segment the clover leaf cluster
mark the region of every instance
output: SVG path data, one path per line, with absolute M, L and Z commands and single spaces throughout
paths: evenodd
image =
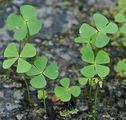
M 47 93 L 45 89 L 49 79 L 54 80 L 58 77 L 59 73 L 57 64 L 53 63 L 49 64 L 48 59 L 45 55 L 41 55 L 40 57 L 36 57 L 36 52 L 37 52 L 35 48 L 31 43 L 30 38 L 30 36 L 34 35 L 39 32 L 42 26 L 42 22 L 37 18 L 36 13 L 36 9 L 32 6 L 28 5 L 24 5 L 20 7 L 20 14 L 16 15 L 18 14 L 13 13 L 8 16 L 6 23 L 9 30 L 13 30 L 15 31 L 14 36 L 14 38 L 20 42 L 18 50 L 16 43 L 10 43 L 6 48 L 4 52 L 4 57 L 5 59 L 3 63 L 3 67 L 4 69 L 8 69 L 13 66 L 17 67 L 16 68 L 17 73 L 23 73 L 31 78 L 30 83 L 32 87 L 37 89 L 38 91 L 38 97 L 39 99 L 43 99 L 44 107 L 46 110 L 46 101 Z M 80 43 L 82 44 L 82 48 L 80 49 L 81 57 L 81 58 L 86 64 L 87 65 L 80 69 L 80 74 L 81 72 L 82 77 L 79 78 L 79 83 L 82 85 L 86 85 L 88 82 L 90 86 L 89 97 L 89 102 L 91 98 L 91 93 L 93 85 L 98 85 L 102 88 L 103 84 L 103 79 L 109 74 L 110 70 L 108 66 L 106 66 L 110 61 L 110 59 L 109 54 L 102 48 L 104 47 L 108 44 L 110 40 L 110 36 L 108 36 L 115 33 L 118 31 L 118 27 L 115 23 L 111 22 L 104 16 L 98 13 L 93 14 L 94 26 L 92 26 L 86 23 L 82 24 L 79 30 L 79 36 L 75 40 L 76 43 Z M 80 86 L 74 85 L 70 85 L 70 79 L 68 78 L 64 78 L 60 80 L 60 86 L 56 85 L 54 91 L 55 94 L 57 98 L 64 102 L 66 102 L 70 101 L 72 96 L 77 97 L 79 96 L 81 91 Z M 123 23 L 124 23 L 120 29 L 121 33 L 126 33 L 126 20 L 125 16 L 121 13 L 119 13 L 115 18 L 116 22 Z M 125 72 L 126 70 L 126 61 L 125 59 L 121 61 L 115 66 L 115 70 L 120 73 Z M 96 107 L 98 91 L 98 87 L 96 86 L 95 103 L 94 110 L 96 114 Z M 25 78 L 24 80 L 28 91 L 28 84 Z M 29 90 L 28 92 L 28 97 L 29 95 Z M 22 45 L 22 41 L 24 42 Z
M 45 56 L 40 56 L 42 57 L 38 57 L 34 62 L 30 70 L 26 73 L 27 75 L 32 77 L 31 81 L 30 82 L 33 87 L 36 88 L 41 89 L 39 88 L 44 88 L 46 85 L 47 84 L 45 76 L 46 77 L 52 80 L 53 80 L 57 78 L 59 73 L 58 70 L 57 64 L 51 64 L 47 66 L 48 58 Z
M 114 69 L 118 74 L 119 75 L 122 77 L 126 77 L 126 59 L 121 59 L 123 60 L 119 60 L 118 62 L 114 67 Z
M 80 50 L 82 60 L 88 64 L 87 66 L 83 67 L 80 71 L 83 76 L 89 79 L 90 78 L 99 77 L 99 79 L 103 79 L 109 74 L 110 70 L 105 64 L 107 64 L 111 61 L 110 60 L 108 53 L 103 50 L 98 50 L 99 48 L 101 49 L 106 46 L 109 42 L 110 39 L 108 35 L 116 33 L 118 31 L 118 27 L 115 23 L 111 22 L 104 16 L 98 13 L 96 13 L 93 15 L 93 19 L 96 27 L 92 27 L 92 26 L 86 23 L 82 24 L 79 30 L 79 37 L 75 38 L 75 42 L 80 43 L 83 45 L 81 49 Z
M 79 80 L 80 85 L 84 86 L 88 84 L 92 86 L 96 85 L 94 84 L 99 84 L 99 85 L 102 89 L 103 85 L 103 81 L 99 79 L 96 77 L 92 78 L 92 82 L 90 79 L 91 78 L 80 77 Z
M 81 91 L 79 86 L 70 86 L 70 79 L 68 78 L 64 78 L 60 80 L 60 82 L 61 86 L 56 86 L 54 91 L 56 96 L 62 100 L 62 101 L 66 102 L 70 101 L 72 94 L 74 97 L 78 97 L 79 96 Z
M 24 73 L 30 70 L 31 66 L 31 64 L 24 59 L 26 59 L 34 57 L 36 54 L 36 50 L 33 45 L 29 44 L 30 43 L 25 44 L 25 45 L 22 51 L 19 53 L 15 43 L 10 43 L 12 44 L 9 44 L 5 50 L 4 55 L 5 59 L 6 58 L 8 59 L 4 60 L 3 64 L 3 68 L 7 69 L 11 67 L 16 61 L 18 62 L 17 65 L 17 72 L 20 73 Z
M 82 24 L 79 30 L 80 36 L 75 39 L 75 42 L 80 43 L 87 44 L 91 44 L 97 47 L 97 48 L 101 48 L 105 46 L 109 43 L 110 38 L 109 38 L 108 34 L 112 34 L 118 31 L 118 28 L 116 24 L 112 22 L 111 22 L 104 16 L 98 13 L 96 13 L 93 15 L 93 19 L 96 27 L 92 27 L 92 26 L 87 24 L 87 23 Z
M 81 70 L 81 74 L 88 78 L 90 78 L 94 77 L 97 73 L 99 77 L 102 78 L 106 77 L 109 73 L 110 69 L 109 71 L 109 67 L 103 65 L 109 63 L 110 61 L 110 59 L 108 55 L 105 51 L 102 50 L 98 51 L 97 55 L 96 53 L 96 57 L 90 45 L 88 45 L 84 47 L 82 51 L 82 60 L 85 62 L 89 63 L 90 65 L 87 66 L 82 69 Z
M 126 33 L 126 18 L 124 14 L 122 13 L 118 13 L 117 15 L 116 13 L 115 20 L 117 23 L 121 23 L 122 24 L 120 28 L 120 32 L 122 33 Z
M 26 43 L 23 48 L 21 43 L 20 41 L 19 48 L 18 50 L 16 43 L 10 43 L 7 47 L 4 52 L 4 57 L 6 58 L 3 63 L 3 68 L 8 69 L 17 62 L 17 70 L 15 70 L 19 73 L 23 73 L 28 72 L 31 68 L 32 64 L 25 60 L 36 56 L 36 50 L 34 46 L 30 43 L 28 43 L 29 41 L 30 36 L 35 34 L 38 33 L 42 26 L 42 25 L 41 21 L 37 19 L 36 14 L 36 10 L 33 6 L 27 5 L 23 5 L 22 7 L 21 5 L 20 11 L 21 15 L 16 15 L 15 13 L 11 13 L 8 17 L 6 23 L 9 30 L 15 30 L 14 37 L 17 40 L 21 40 L 25 39 L 28 41 L 25 41 Z
M 19 44 L 17 49 L 17 44 L 13 43 L 10 43 L 6 48 L 4 52 L 4 57 L 5 59 L 3 63 L 3 67 L 4 69 L 8 69 L 13 66 L 16 67 L 16 72 L 19 73 L 23 73 L 31 77 L 30 83 L 33 88 L 35 88 L 39 89 L 38 92 L 38 98 L 43 98 L 44 100 L 44 107 L 46 108 L 45 100 L 46 98 L 45 90 L 44 90 L 47 84 L 47 78 L 53 80 L 57 78 L 59 73 L 58 71 L 58 67 L 56 63 L 47 65 L 48 59 L 46 56 L 37 57 L 36 56 L 36 49 L 32 44 L 30 40 L 30 38 L 33 34 L 34 35 L 39 32 L 42 26 L 42 22 L 39 20 L 38 19 L 36 15 L 36 9 L 32 6 L 28 5 L 24 5 L 20 7 L 20 14 L 18 15 L 14 13 L 10 14 L 7 19 L 6 23 L 9 30 L 13 30 L 15 31 L 14 36 L 15 39 L 19 41 Z M 30 98 L 30 94 L 28 84 L 26 80 L 26 78 L 24 78 L 24 79 L 28 92 L 29 101 L 31 101 Z M 33 61 L 33 56 L 35 60 Z
M 17 62 L 17 70 L 15 70 L 19 73 L 27 73 L 25 74 L 32 77 L 32 78 L 30 82 L 32 86 L 32 87 L 40 89 L 40 88 L 44 88 L 47 84 L 46 77 L 53 80 L 57 78 L 59 73 L 58 74 L 58 69 L 57 64 L 51 64 L 48 66 L 46 66 L 48 61 L 48 58 L 45 56 L 38 57 L 33 63 L 29 63 L 26 59 L 31 58 L 36 56 L 36 50 L 34 46 L 30 43 L 27 43 L 30 37 L 30 36 L 35 34 L 39 32 L 42 26 L 42 22 L 41 21 L 37 19 L 36 13 L 36 9 L 32 6 L 28 5 L 24 5 L 20 7 L 20 15 L 16 15 L 15 13 L 10 14 L 7 19 L 7 27 L 11 30 L 15 30 L 14 37 L 17 40 L 21 40 L 26 39 L 27 41 L 25 41 L 26 43 L 22 49 L 22 50 L 19 51 L 17 48 L 15 43 L 12 43 L 8 45 L 4 52 L 4 57 L 6 58 L 3 63 L 3 68 L 8 69 L 14 64 Z M 21 47 L 23 47 L 19 45 L 19 49 Z
M 47 93 L 44 89 L 44 91 L 42 90 L 38 90 L 38 99 L 43 99 L 47 98 Z
M 100 85 L 101 89 L 103 86 L 103 81 L 108 74 L 109 74 L 110 70 L 108 66 L 105 65 L 110 62 L 110 58 L 109 55 L 106 51 L 102 50 L 109 42 L 110 40 L 110 36 L 108 36 L 115 33 L 118 31 L 118 27 L 115 23 L 111 22 L 104 16 L 98 13 L 95 13 L 93 16 L 94 26 L 88 25 L 90 24 L 84 23 L 82 24 L 79 30 L 79 37 L 75 38 L 74 42 L 82 44 L 82 46 L 80 50 L 81 55 L 81 59 L 87 64 L 82 68 L 81 67 L 80 72 L 82 76 L 82 77 L 79 78 L 79 83 L 84 86 L 88 83 L 89 85 L 89 94 L 88 103 L 88 107 L 91 108 L 90 104 L 91 102 L 92 92 L 92 88 L 95 84 L 96 86 L 94 105 L 94 116 L 96 116 L 96 111 L 97 107 L 96 107 L 98 91 Z
M 20 7 L 20 11 L 21 15 L 17 15 L 14 13 L 10 14 L 7 19 L 7 25 L 8 29 L 13 30 L 15 30 L 14 37 L 17 40 L 22 40 L 28 37 L 37 33 L 38 33 L 41 28 L 42 24 L 40 20 L 37 19 L 36 14 L 36 9 L 33 7 L 29 5 L 24 5 Z

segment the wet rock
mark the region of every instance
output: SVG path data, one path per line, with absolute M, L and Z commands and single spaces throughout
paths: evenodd
M 6 103 L 6 109 L 9 111 L 13 110 L 20 107 L 21 106 L 17 104 L 16 106 L 16 104 Z
M 67 61 L 71 60 L 71 57 L 66 53 L 63 54 L 63 53 L 59 56 L 61 56 L 61 58 L 65 59 Z
M 101 116 L 103 117 L 101 117 L 97 120 L 102 120 L 100 119 L 105 120 L 115 120 L 117 118 L 113 117 L 112 117 L 108 114 L 104 115 Z
M 14 4 L 19 6 L 23 4 L 25 1 L 23 0 L 13 0 L 13 2 Z
M 124 112 L 120 114 L 120 118 L 123 120 L 126 120 L 126 112 Z
M 24 116 L 24 114 L 17 114 L 16 116 L 17 120 L 24 120 L 22 119 Z
M 23 92 L 21 90 L 17 90 L 15 91 L 14 92 L 14 98 L 18 100 L 23 99 Z
M 77 109 L 78 107 L 79 111 L 83 112 L 88 110 L 88 105 L 84 104 L 86 103 L 78 102 L 77 105 Z
M 109 8 L 113 6 L 114 4 L 115 6 L 116 0 L 88 0 L 87 3 L 89 5 L 93 5 L 97 7 L 98 8 L 103 8 L 101 9 L 105 8 Z
M 3 91 L 0 91 L 0 97 L 3 98 L 4 96 L 4 95 Z
M 92 5 L 95 4 L 95 0 L 88 0 L 87 3 L 88 5 Z
M 117 93 L 115 93 L 117 97 L 121 97 L 122 96 L 122 92 L 119 90 L 117 91 L 115 92 Z
M 117 107 L 121 109 L 124 108 L 124 100 L 122 98 L 119 102 L 118 100 Z
M 44 109 L 40 108 L 41 109 L 36 110 L 35 109 L 32 113 L 33 118 L 36 118 L 38 116 L 42 117 L 45 116 L 46 112 Z
M 6 115 L 5 114 L 5 108 L 0 108 L 0 116 Z M 0 104 L 0 106 L 1 106 L 1 105 Z
M 2 12 L 0 10 L 0 17 L 1 15 L 0 20 L 0 28 L 3 28 L 4 26 L 4 18 L 2 16 Z
M 118 112 L 118 109 L 114 107 L 110 107 L 112 108 L 108 108 L 110 109 L 110 113 L 111 117 L 113 117 L 117 116 Z
M 8 88 L 6 89 L 11 88 L 11 86 L 7 84 L 4 84 L 4 88 Z
M 10 88 L 22 88 L 22 84 L 20 83 L 14 82 L 8 86 L 10 86 Z

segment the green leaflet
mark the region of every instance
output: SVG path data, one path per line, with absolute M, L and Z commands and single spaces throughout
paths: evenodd
M 97 64 L 105 64 L 110 62 L 110 57 L 109 59 L 108 53 L 104 52 L 106 51 L 100 50 L 97 55 L 96 58 L 96 60 L 95 60 Z
M 23 49 L 19 55 L 16 45 L 17 44 L 12 43 L 8 45 L 4 52 L 4 58 L 5 56 L 6 60 L 4 60 L 3 64 L 3 68 L 7 69 L 11 67 L 17 60 L 18 63 L 17 68 L 17 72 L 20 73 L 24 73 L 28 71 L 29 71 L 30 67 L 31 69 L 31 64 L 30 64 L 24 59 L 34 57 L 36 54 L 36 49 L 33 47 L 34 46 L 28 43 L 26 44 L 25 45 Z
M 82 56 L 82 60 L 88 63 L 93 63 L 94 61 L 94 53 L 90 45 L 85 46 L 83 47 Z
M 16 45 L 17 44 L 12 43 L 8 45 L 4 52 L 4 57 L 19 57 L 18 51 Z
M 126 18 L 124 14 L 122 13 L 118 13 L 117 15 L 116 13 L 115 20 L 117 22 L 122 23 L 126 22 Z
M 86 85 L 89 79 L 87 78 L 79 78 L 79 83 L 82 85 Z
M 16 32 L 14 34 L 14 38 L 17 40 L 22 40 L 26 38 L 28 34 L 33 35 L 39 32 L 42 26 L 42 25 L 41 21 L 37 19 L 36 15 L 36 11 L 34 7 L 29 5 L 23 5 L 22 7 L 21 5 L 20 11 L 21 15 L 17 15 L 13 13 L 8 16 L 7 21 L 6 23 L 8 28 L 11 30 L 16 30 Z
M 60 84 L 63 86 L 56 86 L 54 90 L 56 96 L 62 100 L 63 102 L 67 102 L 70 101 L 71 97 L 72 94 L 74 97 L 78 97 L 79 96 L 81 91 L 80 92 L 80 87 L 78 86 L 69 86 L 70 82 L 70 79 L 68 78 L 64 78 L 60 80 Z
M 47 83 L 44 76 L 43 75 L 40 75 L 33 77 L 30 82 L 31 86 L 38 89 L 43 88 L 47 85 Z
M 64 87 L 68 88 L 70 84 L 70 82 L 69 78 L 64 78 L 60 80 L 60 84 Z
M 36 16 L 36 9 L 32 6 L 28 5 L 24 5 L 20 7 L 20 11 L 24 19 L 28 19 L 32 18 Z
M 126 23 L 124 23 L 120 28 L 120 32 L 122 33 L 126 33 Z
M 97 28 L 98 29 L 100 30 L 106 27 L 106 26 L 109 22 L 107 18 L 104 16 L 98 13 L 95 13 L 93 16 L 94 21 Z
M 97 30 L 89 25 L 85 23 L 81 25 L 79 32 L 81 37 L 85 38 L 90 39 L 92 35 L 93 36 L 95 33 L 96 35 Z
M 8 29 L 12 30 L 17 27 L 21 27 L 23 24 L 23 18 L 21 16 L 17 16 L 17 15 L 13 13 L 9 15 L 7 19 L 6 24 L 8 28 Z

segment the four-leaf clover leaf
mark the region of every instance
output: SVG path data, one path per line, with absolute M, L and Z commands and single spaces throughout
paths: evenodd
M 38 88 L 43 88 L 45 87 L 47 83 L 45 77 L 45 76 L 50 79 L 53 80 L 57 78 L 59 73 L 58 70 L 57 64 L 51 64 L 46 67 L 48 60 L 49 59 L 45 56 L 40 56 L 42 57 L 38 57 L 34 62 L 30 70 L 26 73 L 28 76 L 32 76 L 32 78 L 30 82 L 30 83 L 32 86 L 32 87 L 36 88 L 40 89 Z
M 122 13 L 118 13 L 115 17 L 115 21 L 119 23 L 123 23 L 123 24 L 120 28 L 120 32 L 122 33 L 126 33 L 126 18 L 124 14 Z
M 4 60 L 3 64 L 3 68 L 7 69 L 11 67 L 16 61 L 18 61 L 17 68 L 17 72 L 20 73 L 24 73 L 30 70 L 31 66 L 32 65 L 25 60 L 27 58 L 29 58 L 34 57 L 36 54 L 36 50 L 33 45 L 28 43 L 26 44 L 25 45 L 23 49 L 20 53 L 18 51 L 15 43 L 12 43 L 8 45 L 4 52 L 4 57 L 8 59 Z
M 119 60 L 119 63 L 118 61 L 117 65 L 114 66 L 114 70 L 118 73 L 119 76 L 124 77 L 126 76 L 126 59 L 121 59 L 123 60 Z
M 81 70 L 81 74 L 88 78 L 90 78 L 94 77 L 97 73 L 99 77 L 103 78 L 108 75 L 110 70 L 109 71 L 109 67 L 102 65 L 105 64 L 106 64 L 110 62 L 110 59 L 108 55 L 105 51 L 101 50 L 97 53 L 96 58 L 93 51 L 90 45 L 88 45 L 84 47 L 82 53 L 82 60 L 86 62 L 92 64 L 85 67 L 82 69 Z
M 13 13 L 8 16 L 7 21 L 7 27 L 11 30 L 16 30 L 15 35 L 14 33 L 14 38 L 18 40 L 22 40 L 27 37 L 28 33 L 29 35 L 33 35 L 37 33 L 38 33 L 41 28 L 42 24 L 40 20 L 38 20 L 36 16 L 36 12 L 35 8 L 29 5 L 22 5 L 20 9 L 21 15 L 17 15 Z
M 56 86 L 54 91 L 56 96 L 62 100 L 63 102 L 67 102 L 70 101 L 71 97 L 72 94 L 74 97 L 78 97 L 79 96 L 81 91 L 80 92 L 80 87 L 78 86 L 69 86 L 70 84 L 70 79 L 68 78 L 64 78 L 60 80 L 60 84 L 63 86 Z
M 107 34 L 112 34 L 118 31 L 118 28 L 116 24 L 112 22 L 109 22 L 107 18 L 104 16 L 98 13 L 95 13 L 93 16 L 93 17 L 95 24 L 96 28 L 93 27 L 85 23 L 81 25 L 80 30 L 79 29 L 80 36 L 74 40 L 76 41 L 74 42 L 83 43 L 87 42 L 86 43 L 88 42 L 89 44 L 90 42 L 94 44 L 97 48 L 101 48 L 107 45 L 109 41 L 109 36 L 108 38 Z

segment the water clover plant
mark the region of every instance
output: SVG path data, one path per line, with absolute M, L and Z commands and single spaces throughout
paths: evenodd
M 40 20 L 37 19 L 36 14 L 36 9 L 33 7 L 29 5 L 24 5 L 20 7 L 20 13 L 21 13 L 20 15 L 16 15 L 15 13 L 10 14 L 8 17 L 6 22 L 8 29 L 13 30 L 15 30 L 14 37 L 17 40 L 22 40 L 26 38 L 28 38 L 28 40 L 30 36 L 35 34 L 38 33 L 41 28 L 42 24 Z
M 80 77 L 78 80 L 79 80 L 79 83 L 84 86 L 89 83 L 89 85 L 91 85 L 93 86 L 98 83 L 101 88 L 103 87 L 103 83 L 102 80 L 98 79 L 97 77 L 92 78 L 93 80 L 91 81 L 90 78 L 86 78 L 86 77 Z M 92 83 L 91 83 L 92 82 Z
M 101 48 L 107 45 L 110 39 L 108 36 L 108 34 L 112 34 L 118 31 L 118 28 L 116 24 L 112 22 L 108 22 L 110 21 L 104 16 L 98 13 L 95 13 L 93 16 L 93 18 L 96 28 L 95 28 L 91 26 L 86 23 L 82 24 L 79 30 L 80 36 L 75 39 L 75 42 L 80 43 L 87 43 L 91 44 L 91 43 L 97 47 L 97 48 Z
M 118 28 L 116 24 L 112 22 L 111 22 L 104 16 L 98 13 L 95 13 L 93 16 L 94 24 L 95 22 L 95 27 L 93 27 L 90 25 L 85 23 L 81 25 L 81 26 L 79 30 L 79 37 L 75 38 L 74 42 L 83 44 L 83 46 L 80 50 L 82 60 L 88 64 L 89 65 L 84 66 L 80 71 L 83 77 L 80 77 L 79 79 L 79 83 L 84 86 L 85 84 L 86 86 L 88 82 L 89 88 L 89 95 L 88 100 L 89 112 L 90 110 L 92 111 L 91 99 L 92 97 L 92 91 L 94 84 L 96 87 L 96 89 L 94 97 L 94 113 L 93 115 L 96 120 L 97 104 L 97 100 L 99 88 L 100 85 L 101 89 L 103 85 L 103 81 L 110 71 L 109 67 L 105 66 L 110 62 L 110 59 L 108 53 L 101 49 L 104 47 L 108 44 L 110 39 L 108 35 L 109 34 L 113 34 L 117 32 L 118 30 Z M 99 49 L 100 47 L 100 51 Z
M 114 69 L 118 74 L 119 75 L 122 77 L 126 77 L 126 59 L 121 59 L 123 60 L 119 60 L 119 61 L 114 67 Z
M 90 45 L 88 45 L 83 48 L 82 56 L 82 60 L 85 62 L 89 63 L 90 65 L 87 66 L 82 69 L 81 70 L 81 74 L 88 78 L 90 78 L 94 77 L 97 73 L 99 77 L 102 78 L 106 77 L 109 73 L 110 69 L 109 71 L 109 67 L 103 65 L 109 63 L 110 61 L 110 59 L 108 55 L 105 51 L 102 50 L 98 51 L 97 56 L 96 54 L 96 58 L 95 55 Z
M 42 57 L 38 57 L 34 62 L 30 70 L 26 73 L 27 75 L 32 77 L 31 81 L 30 82 L 32 86 L 32 87 L 40 89 L 40 88 L 44 88 L 46 85 L 47 84 L 45 76 L 46 77 L 52 80 L 53 80 L 57 78 L 59 73 L 58 70 L 57 64 L 53 63 L 55 64 L 51 64 L 47 66 L 48 58 L 45 56 L 40 56 Z
M 56 86 L 54 90 L 56 96 L 62 100 L 64 102 L 66 102 L 70 101 L 71 97 L 72 94 L 74 97 L 78 97 L 79 96 L 81 91 L 80 92 L 80 87 L 78 86 L 70 86 L 70 79 L 68 78 L 64 78 L 60 80 L 60 82 L 61 86 Z
M 42 99 L 44 104 L 44 108 L 46 111 L 46 104 L 47 92 L 44 90 L 38 90 L 38 99 L 42 100 L 40 99 Z
M 36 54 L 36 50 L 33 45 L 28 43 L 26 44 L 25 45 L 21 52 L 19 53 L 15 43 L 12 43 L 8 45 L 4 52 L 4 57 L 8 59 L 4 60 L 3 64 L 3 68 L 7 69 L 11 67 L 16 61 L 18 62 L 17 66 L 17 70 L 15 70 L 19 73 L 24 73 L 30 70 L 31 66 L 31 64 L 25 60 L 25 59 L 34 57 Z
M 14 13 L 11 13 L 8 17 L 6 22 L 6 26 L 7 26 L 9 30 L 15 30 L 14 37 L 16 40 L 20 40 L 19 44 L 19 48 L 18 49 L 15 43 L 10 43 L 7 47 L 4 52 L 4 55 L 5 59 L 3 63 L 3 68 L 8 69 L 14 64 L 17 62 L 17 69 L 16 67 L 18 73 L 24 73 L 28 72 L 31 68 L 32 67 L 31 63 L 32 59 L 30 58 L 35 57 L 36 53 L 36 50 L 32 44 L 30 44 L 30 36 L 35 34 L 38 33 L 42 26 L 42 25 L 41 21 L 37 19 L 36 13 L 36 9 L 32 6 L 28 5 L 24 5 L 20 7 L 20 13 L 22 13 L 18 15 Z M 24 75 L 23 78 L 23 79 L 25 83 L 27 89 L 28 95 L 28 99 L 31 103 L 30 94 L 28 83 Z M 24 41 L 24 48 L 22 45 L 22 40 L 23 40 L 25 39 L 28 41 Z M 30 60 L 28 59 L 29 57 L 30 59 Z M 26 60 L 27 58 L 27 62 Z
M 124 14 L 122 13 L 118 13 L 115 17 L 115 21 L 119 23 L 122 23 L 122 26 L 120 28 L 120 32 L 122 33 L 126 33 L 126 18 Z

